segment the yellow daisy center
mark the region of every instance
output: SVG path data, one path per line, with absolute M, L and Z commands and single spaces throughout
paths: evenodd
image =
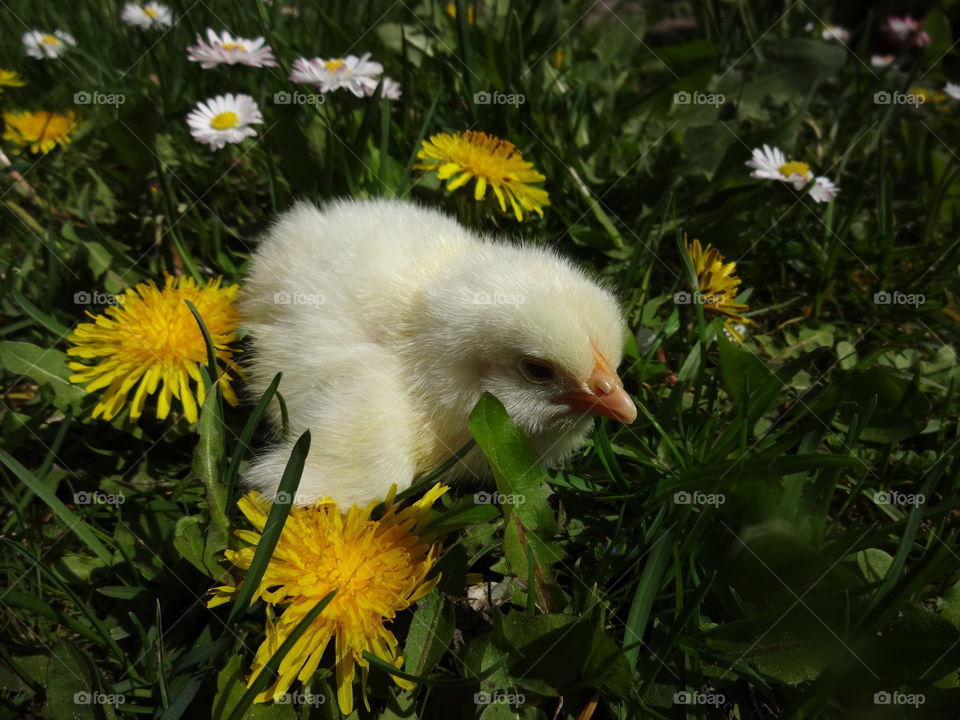
M 345 61 L 341 59 L 336 59 L 334 60 L 327 61 L 323 64 L 328 70 L 332 72 L 336 72 L 345 65 Z
M 239 118 L 236 112 L 231 111 L 227 111 L 218 114 L 210 121 L 211 127 L 218 130 L 224 130 L 232 128 L 237 125 Z
M 787 177 L 796 174 L 806 177 L 808 177 L 810 173 L 810 169 L 807 163 L 795 161 L 791 161 L 784 164 L 779 167 L 779 172 Z
M 156 18 L 158 16 L 158 12 L 155 8 L 147 7 L 143 7 L 143 11 L 148 17 L 152 18 Z
M 221 44 L 221 48 L 229 51 L 238 50 L 245 51 L 246 49 L 245 45 L 237 43 L 225 43 Z
M 55 36 L 51 34 L 44 34 L 41 39 L 44 44 L 53 45 L 60 45 L 61 43 L 60 39 Z

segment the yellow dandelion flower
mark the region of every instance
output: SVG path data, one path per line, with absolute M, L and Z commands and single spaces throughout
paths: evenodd
M 3 113 L 5 127 L 3 139 L 8 140 L 21 147 L 28 147 L 32 153 L 40 152 L 45 154 L 58 145 L 65 148 L 71 142 L 71 136 L 78 124 L 76 113 L 71 110 L 64 114 L 43 111 L 33 112 Z
M 533 168 L 532 163 L 523 160 L 522 154 L 512 143 L 484 133 L 469 130 L 462 133 L 449 134 L 443 133 L 436 134 L 423 142 L 417 157 L 422 161 L 414 167 L 428 171 L 435 171 L 440 181 L 447 180 L 447 190 L 454 191 L 475 178 L 474 198 L 478 201 L 483 200 L 488 185 L 492 188 L 502 211 L 507 212 L 506 203 L 508 199 L 517 221 L 523 221 L 527 214 L 534 212 L 543 217 L 542 207 L 550 205 L 548 192 L 530 184 L 542 182 L 547 178 Z
M 75 371 L 69 381 L 87 384 L 88 392 L 108 388 L 91 415 L 110 420 L 121 410 L 131 390 L 139 383 L 132 399 L 130 417 L 135 421 L 142 413 L 146 397 L 159 391 L 156 415 L 158 419 L 167 418 L 171 408 L 171 398 L 176 398 L 182 403 L 184 416 L 192 423 L 198 420 L 198 406 L 204 405 L 205 389 L 199 368 L 207 362 L 206 346 L 200 329 L 185 300 L 189 300 L 199 312 L 211 336 L 217 357 L 240 376 L 241 370 L 232 359 L 233 350 L 228 345 L 235 340 L 239 315 L 233 303 L 239 286 L 223 287 L 219 278 L 202 286 L 191 278 L 177 278 L 167 275 L 163 289 L 158 289 L 154 282 L 141 283 L 117 297 L 117 305 L 109 307 L 100 315 L 87 314 L 95 322 L 79 324 L 67 339 L 75 346 L 68 349 L 67 355 L 95 361 L 92 365 L 71 361 L 68 366 Z M 237 401 L 229 374 L 223 373 L 219 381 L 224 398 L 234 406 Z M 196 385 L 196 400 L 189 384 L 192 379 Z
M 3 94 L 3 87 L 23 87 L 26 83 L 17 72 L 0 68 L 0 94 Z
M 379 503 L 375 500 L 363 510 L 354 505 L 344 516 L 332 501 L 321 501 L 312 507 L 292 508 L 271 559 L 251 602 L 261 598 L 268 604 L 266 638 L 255 654 L 248 688 L 298 623 L 333 589 L 337 594 L 280 663 L 278 680 L 254 700 L 259 703 L 282 698 L 295 680 L 310 681 L 329 643 L 333 639 L 338 704 L 343 715 L 351 714 L 354 704 L 353 685 L 357 666 L 361 667 L 361 693 L 367 710 L 366 685 L 369 664 L 362 654 L 366 650 L 400 669 L 404 659 L 397 653 L 398 641 L 385 623 L 431 591 L 440 578 L 425 579 L 437 560 L 440 547 L 435 534 L 425 530 L 432 504 L 450 488 L 437 484 L 415 504 L 398 511 L 394 504 L 396 485 L 385 501 L 385 513 L 377 520 L 371 520 L 371 512 Z M 242 512 L 256 529 L 262 533 L 271 506 L 257 493 L 249 493 L 237 502 Z M 237 551 L 227 550 L 224 555 L 237 567 L 248 570 L 260 538 L 258 531 L 236 531 L 236 536 L 254 545 Z M 230 601 L 236 591 L 236 585 L 215 587 L 208 608 Z M 400 688 L 411 689 L 412 683 L 391 675 Z M 276 621 L 270 606 L 286 605 Z
M 697 274 L 699 285 L 699 294 L 698 301 L 702 304 L 705 314 L 710 317 L 723 317 L 725 329 L 739 342 L 744 338 L 736 328 L 737 324 L 746 325 L 752 321 L 744 317 L 740 314 L 748 309 L 747 305 L 733 302 L 737 295 L 741 281 L 736 275 L 736 262 L 724 263 L 724 257 L 708 243 L 704 249 L 696 238 L 690 243 L 684 238 L 685 248 Z
M 908 90 L 907 95 L 919 99 L 919 104 L 924 104 L 931 105 L 937 109 L 943 111 L 949 108 L 943 104 L 949 100 L 949 96 L 945 92 L 922 87 L 913 87 Z

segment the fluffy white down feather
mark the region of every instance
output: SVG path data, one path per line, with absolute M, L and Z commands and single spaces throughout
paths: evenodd
M 295 439 L 308 428 L 313 439 L 295 502 L 305 505 L 328 495 L 344 507 L 383 497 L 394 482 L 401 489 L 454 454 L 469 440 L 467 416 L 485 390 L 498 397 L 547 463 L 554 463 L 581 446 L 598 413 L 630 423 L 637 413 L 614 371 L 622 354 L 623 321 L 613 295 L 549 249 L 479 237 L 437 211 L 395 200 L 339 201 L 322 209 L 302 202 L 279 218 L 258 247 L 240 298 L 241 317 L 252 338 L 252 357 L 248 362 L 251 398 L 259 397 L 278 371 L 284 372 L 280 388 L 289 412 L 290 436 L 258 457 L 244 475 L 245 484 L 273 497 Z M 454 471 L 461 476 L 486 473 L 483 455 L 475 448 Z M 275 427 L 279 427 L 279 407 L 275 401 L 268 414 Z M 541 378 L 545 361 L 549 377 Z

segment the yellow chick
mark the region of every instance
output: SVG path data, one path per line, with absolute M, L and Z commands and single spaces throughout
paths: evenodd
M 258 398 L 278 372 L 284 372 L 280 390 L 288 408 L 290 436 L 255 459 L 243 478 L 246 485 L 273 498 L 295 439 L 310 428 L 312 441 L 295 502 L 304 505 L 328 496 L 344 507 L 384 497 L 394 482 L 401 490 L 451 456 L 469 441 L 468 415 L 485 391 L 497 397 L 546 463 L 552 465 L 582 446 L 597 414 L 630 424 L 637 411 L 615 370 L 622 358 L 623 319 L 613 295 L 549 249 L 478 236 L 438 211 L 399 200 L 345 200 L 322 208 L 302 202 L 278 218 L 255 253 L 240 299 L 241 315 L 251 337 L 250 390 Z M 483 454 L 476 447 L 457 465 L 453 476 L 490 475 Z M 274 425 L 280 427 L 277 402 L 268 412 Z

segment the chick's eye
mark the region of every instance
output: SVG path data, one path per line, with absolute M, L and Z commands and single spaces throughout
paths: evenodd
M 549 381 L 554 378 L 554 372 L 552 367 L 545 361 L 533 358 L 524 358 L 520 364 L 520 369 L 525 378 L 532 382 L 541 383 Z

